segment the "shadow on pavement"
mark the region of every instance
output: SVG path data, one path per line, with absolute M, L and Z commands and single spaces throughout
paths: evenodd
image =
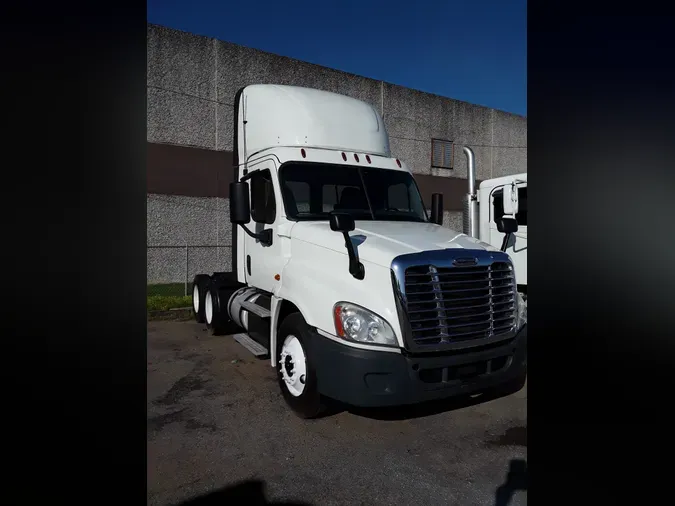
M 513 496 L 516 491 L 527 491 L 528 487 L 527 464 L 525 460 L 515 459 L 510 462 L 509 471 L 505 482 L 497 488 L 495 495 L 495 506 L 507 506 L 510 502 Z
M 511 427 L 507 429 L 505 433 L 487 442 L 488 446 L 518 446 L 527 447 L 527 426 L 519 426 L 517 427 Z
M 510 393 L 495 392 L 491 391 L 469 396 L 463 396 L 436 401 L 432 401 L 406 406 L 375 408 L 361 408 L 350 406 L 341 406 L 340 410 L 337 404 L 329 407 L 329 411 L 323 416 L 329 416 L 332 414 L 336 414 L 341 411 L 346 411 L 355 415 L 382 421 L 396 421 L 426 417 L 446 412 L 465 408 L 500 398 L 510 395 Z
M 223 506 L 231 504 L 261 505 L 284 506 L 312 506 L 307 503 L 293 502 L 270 502 L 265 498 L 264 482 L 257 480 L 252 480 L 222 488 L 213 492 L 182 502 L 177 506 Z

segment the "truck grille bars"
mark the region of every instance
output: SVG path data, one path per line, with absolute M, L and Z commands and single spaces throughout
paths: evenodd
M 399 304 L 399 313 L 403 313 L 401 321 L 407 343 L 411 348 L 419 350 L 440 349 L 463 343 L 464 347 L 472 345 L 474 341 L 490 342 L 492 337 L 513 334 L 516 322 L 516 286 L 513 268 L 507 256 L 501 253 L 463 250 L 443 250 L 402 256 L 396 259 L 392 267 Z M 413 263 L 417 255 L 420 261 L 431 255 L 433 262 Z

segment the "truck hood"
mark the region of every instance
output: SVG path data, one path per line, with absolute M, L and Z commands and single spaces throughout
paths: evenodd
M 357 221 L 355 230 L 349 234 L 358 251 L 361 260 L 389 268 L 394 258 L 400 255 L 425 251 L 447 249 L 471 249 L 497 251 L 493 246 L 450 229 L 429 223 L 377 221 Z M 331 230 L 328 222 L 296 222 L 291 229 L 291 238 L 335 251 L 347 255 L 342 234 Z

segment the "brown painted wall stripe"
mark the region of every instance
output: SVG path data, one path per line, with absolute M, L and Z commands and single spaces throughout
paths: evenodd
M 229 184 L 233 179 L 233 159 L 231 151 L 216 151 L 197 148 L 148 143 L 147 156 L 147 192 L 155 194 L 177 195 L 197 197 L 229 197 Z M 432 192 L 443 193 L 444 209 L 450 211 L 462 211 L 462 199 L 467 190 L 467 180 L 462 178 L 422 175 L 416 174 L 415 177 L 425 203 L 430 206 Z
M 437 193 L 443 194 L 443 202 L 444 210 L 449 211 L 463 211 L 463 199 L 468 190 L 468 183 L 466 179 L 453 177 L 446 177 L 415 174 L 414 177 L 417 183 L 423 198 L 424 202 L 428 208 L 431 208 L 432 194 Z M 476 188 L 480 184 L 481 180 L 476 180 Z
M 233 180 L 232 152 L 226 151 L 218 151 L 196 148 L 148 143 L 147 150 L 147 193 L 178 195 L 198 197 L 220 197 L 227 198 L 229 194 L 229 183 Z

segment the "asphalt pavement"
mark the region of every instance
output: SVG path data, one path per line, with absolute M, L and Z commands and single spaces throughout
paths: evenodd
M 402 409 L 361 410 L 337 406 L 322 419 L 307 421 L 299 419 L 286 407 L 268 360 L 259 360 L 230 337 L 211 337 L 203 326 L 192 322 L 148 322 L 147 391 L 147 481 L 149 505 L 263 504 L 268 503 L 325 505 L 388 504 L 526 505 L 527 501 L 527 387 L 513 395 L 498 398 L 481 396 Z

